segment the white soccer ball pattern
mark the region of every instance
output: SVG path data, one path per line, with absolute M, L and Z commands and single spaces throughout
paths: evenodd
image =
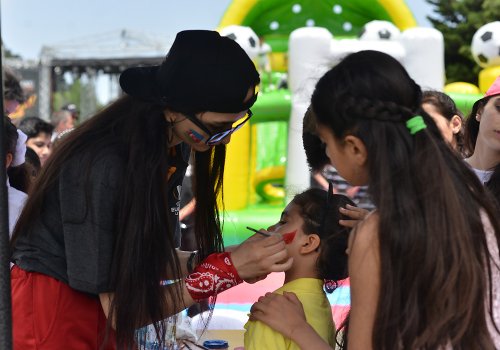
M 399 29 L 392 23 L 387 21 L 378 20 L 374 20 L 369 22 L 365 24 L 359 36 L 359 40 L 394 40 L 398 39 L 401 33 Z
M 231 25 L 223 28 L 220 32 L 221 36 L 226 36 L 236 41 L 245 51 L 251 59 L 255 58 L 259 55 L 260 51 L 260 44 L 259 39 L 255 32 L 249 27 L 235 25 Z
M 479 28 L 474 35 L 472 40 L 471 49 L 474 60 L 483 68 L 500 65 L 500 21 L 496 21 L 487 24 Z

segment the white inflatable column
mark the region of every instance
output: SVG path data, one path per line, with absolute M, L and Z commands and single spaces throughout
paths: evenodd
M 291 33 L 289 41 L 289 87 L 292 97 L 292 106 L 289 124 L 288 145 L 285 185 L 287 200 L 310 186 L 310 176 L 302 141 L 302 126 L 304 114 L 309 106 L 312 93 L 317 80 L 330 68 L 330 49 L 333 37 L 326 28 L 307 27 L 295 30 Z
M 404 60 L 404 65 L 411 77 L 425 90 L 432 89 L 442 91 L 444 86 L 445 80 L 444 51 L 444 41 L 442 33 L 433 28 L 414 27 L 403 31 L 399 40 L 406 50 L 406 56 Z

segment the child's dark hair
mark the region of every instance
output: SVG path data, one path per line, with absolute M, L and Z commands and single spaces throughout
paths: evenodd
M 20 79 L 17 75 L 12 69 L 8 67 L 4 67 L 4 98 L 8 100 L 14 100 L 20 103 L 24 103 L 26 99 L 24 92 L 20 84 Z
M 325 146 L 318 137 L 316 133 L 316 124 L 314 115 L 311 107 L 309 107 L 306 112 L 304 116 L 303 123 L 303 132 L 302 137 L 304 150 L 306 155 L 306 159 L 309 167 L 311 171 L 321 171 L 325 165 L 329 163 L 329 160 L 325 152 Z
M 348 274 L 347 269 L 347 258 L 346 251 L 350 229 L 339 224 L 339 220 L 345 217 L 339 211 L 339 207 L 344 207 L 348 204 L 355 206 L 352 200 L 343 195 L 335 194 L 329 195 L 327 191 L 315 188 L 311 188 L 295 196 L 292 202 L 299 208 L 299 212 L 304 221 L 303 230 L 305 234 L 311 234 L 316 233 L 321 237 L 320 254 L 317 261 L 317 267 L 320 278 L 335 282 L 347 278 Z
M 452 98 L 448 95 L 442 92 L 434 90 L 428 90 L 422 92 L 422 104 L 426 103 L 431 105 L 435 107 L 439 113 L 449 121 L 456 115 L 461 119 L 463 125 L 464 118 L 463 114 L 458 108 Z M 463 128 L 456 134 L 454 134 L 455 139 L 458 153 L 463 155 L 464 149 L 464 133 Z
M 3 139 L 5 152 L 6 154 L 9 153 L 14 157 L 16 152 L 16 148 L 18 137 L 17 130 L 15 126 L 12 122 L 10 118 L 6 116 L 4 116 L 4 135 Z
M 15 188 L 28 194 L 33 185 L 34 181 L 41 169 L 41 165 L 40 160 L 38 156 L 34 150 L 29 147 L 26 147 L 25 162 L 21 165 L 17 167 L 12 167 L 8 169 L 8 173 L 10 185 Z
M 54 129 L 52 125 L 37 117 L 27 117 L 22 119 L 19 125 L 19 129 L 25 133 L 28 137 L 28 139 L 38 136 L 41 132 L 51 135 Z
M 16 155 L 17 142 L 19 137 L 16 128 L 9 117 L 5 116 L 4 119 L 4 129 L 3 140 L 6 154 L 10 153 L 13 158 L 20 155 Z M 21 191 L 26 192 L 27 176 L 26 170 L 24 164 L 14 167 L 12 165 L 7 169 L 7 173 L 9 180 L 10 185 L 15 188 Z

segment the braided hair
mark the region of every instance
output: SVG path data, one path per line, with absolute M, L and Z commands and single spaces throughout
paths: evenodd
M 486 199 L 485 191 L 475 175 L 446 144 L 432 120 L 421 108 L 421 90 L 398 61 L 386 54 L 374 51 L 362 51 L 348 56 L 319 80 L 312 96 L 312 106 L 319 128 L 324 128 L 340 142 L 349 134 L 359 138 L 366 148 L 369 192 L 378 211 L 378 234 L 380 261 L 380 288 L 371 341 L 375 349 L 433 349 L 443 347 L 450 343 L 456 348 L 465 349 L 478 348 L 487 349 L 494 348 L 486 323 L 487 318 L 493 319 L 493 311 L 484 307 L 487 300 L 486 286 L 491 279 L 491 269 L 485 258 L 489 253 L 480 211 L 484 211 L 492 224 L 498 241 L 500 227 L 491 202 Z M 412 135 L 404 123 L 415 115 L 421 115 L 428 127 Z M 467 281 L 470 288 L 463 288 L 463 281 Z

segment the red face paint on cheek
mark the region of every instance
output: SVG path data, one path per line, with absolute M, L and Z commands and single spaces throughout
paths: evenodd
M 296 230 L 291 232 L 283 234 L 282 236 L 285 243 L 285 244 L 289 244 L 293 241 L 297 231 Z

